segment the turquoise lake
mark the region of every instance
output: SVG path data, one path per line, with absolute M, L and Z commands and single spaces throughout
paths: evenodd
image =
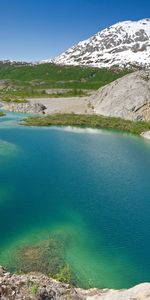
M 5 264 L 10 253 L 16 247 L 47 238 L 52 233 L 59 233 L 68 237 L 65 252 L 65 260 L 78 275 L 78 284 L 82 287 L 89 287 L 126 288 L 145 281 L 150 281 L 150 142 L 135 136 L 107 131 L 64 128 L 30 128 L 17 125 L 20 115 L 10 113 L 5 117 L 0 118 L 0 264 Z

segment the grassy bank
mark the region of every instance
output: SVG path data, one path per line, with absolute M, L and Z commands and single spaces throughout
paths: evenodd
M 112 129 L 122 131 L 128 132 L 134 134 L 139 135 L 144 131 L 150 130 L 150 122 L 136 122 L 120 119 L 121 118 L 108 117 L 92 115 L 85 115 L 65 114 L 54 114 L 56 115 L 52 115 L 41 117 L 31 117 L 24 119 L 24 120 L 23 124 L 29 126 L 72 126 L 86 128 L 108 129 Z

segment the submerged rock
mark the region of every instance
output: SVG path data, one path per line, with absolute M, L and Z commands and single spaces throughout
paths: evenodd
M 62 283 L 52 279 L 44 275 L 39 273 L 21 274 L 22 275 L 12 274 L 8 273 L 3 267 L 0 267 L 0 299 L 3 300 L 65 300 L 122 300 L 120 299 L 129 300 L 133 299 L 136 300 L 150 300 L 150 283 L 144 283 L 127 290 L 122 290 L 100 289 L 91 289 L 87 290 L 71 287 L 67 284 Z
M 15 144 L 5 141 L 0 139 L 0 161 L 2 157 L 3 160 L 4 157 L 8 157 L 16 154 L 16 152 L 17 154 L 19 150 L 19 146 Z

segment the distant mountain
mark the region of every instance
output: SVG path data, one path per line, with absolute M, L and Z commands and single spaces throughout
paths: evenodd
M 33 65 L 33 63 L 31 62 L 20 61 L 8 60 L 0 60 L 0 65 L 10 65 L 14 66 L 14 65 L 18 66 Z
M 110 68 L 115 66 L 124 67 L 128 67 L 132 66 L 144 68 L 150 67 L 150 19 L 144 19 L 139 21 L 130 21 L 120 22 L 99 32 L 95 35 L 88 39 L 79 43 L 60 55 L 54 59 L 45 61 L 46 62 L 52 62 L 57 64 L 70 65 L 77 65 L 92 66 L 102 68 Z

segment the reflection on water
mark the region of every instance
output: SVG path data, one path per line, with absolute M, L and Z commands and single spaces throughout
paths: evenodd
M 18 146 L 14 144 L 0 139 L 0 162 L 4 157 L 8 157 L 8 158 L 13 155 L 17 155 L 15 154 L 19 151 L 19 147 L 16 147 Z

